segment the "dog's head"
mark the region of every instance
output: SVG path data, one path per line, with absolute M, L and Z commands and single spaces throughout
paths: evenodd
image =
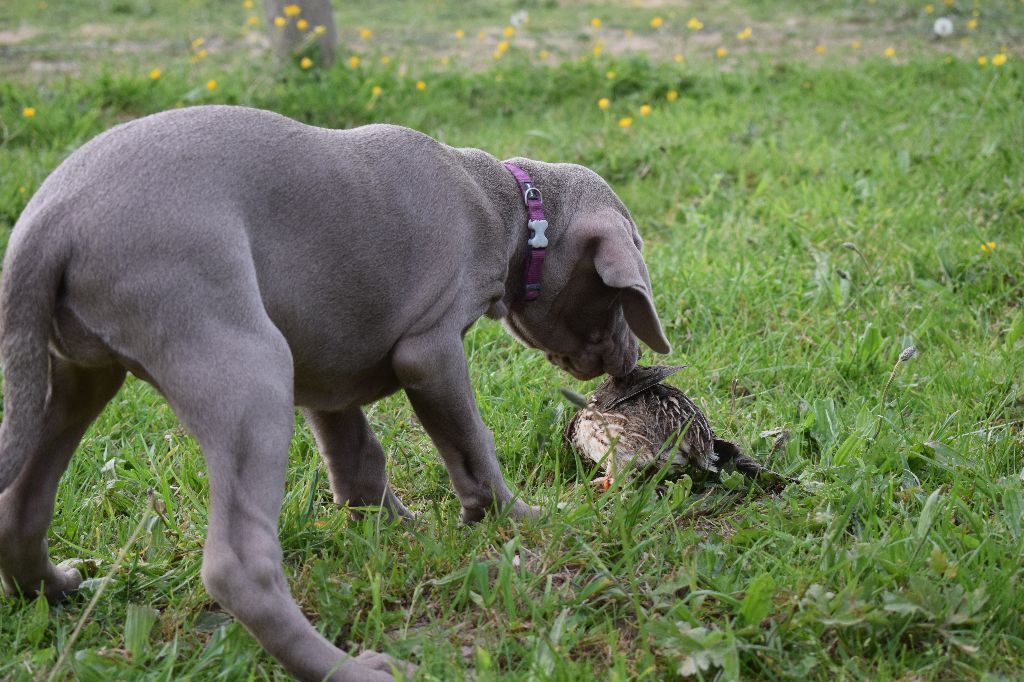
M 544 351 L 548 360 L 579 379 L 591 379 L 603 373 L 621 377 L 631 371 L 639 356 L 638 338 L 656 352 L 667 353 L 671 350 L 655 310 L 649 275 L 641 253 L 642 241 L 628 211 L 607 184 L 593 172 L 579 166 L 560 164 L 547 167 L 557 169 L 561 181 L 553 183 L 563 195 L 558 197 L 556 213 L 550 217 L 549 243 L 541 278 L 541 295 L 534 301 L 516 300 L 503 320 L 509 331 L 527 346 Z M 551 191 L 545 190 L 545 207 L 554 203 Z

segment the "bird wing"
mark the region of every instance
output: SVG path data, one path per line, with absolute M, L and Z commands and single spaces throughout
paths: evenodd
M 612 379 L 614 389 L 611 393 L 611 398 L 602 409 L 610 409 L 659 384 L 668 377 L 686 367 L 686 365 L 680 366 L 638 366 L 629 374 L 624 377 Z

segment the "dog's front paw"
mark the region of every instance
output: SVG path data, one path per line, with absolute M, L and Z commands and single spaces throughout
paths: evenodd
M 542 508 L 529 505 L 518 499 L 497 507 L 493 506 L 483 507 L 463 507 L 462 518 L 465 523 L 470 524 L 481 522 L 488 512 L 496 512 L 511 519 L 522 520 L 539 518 L 542 514 Z

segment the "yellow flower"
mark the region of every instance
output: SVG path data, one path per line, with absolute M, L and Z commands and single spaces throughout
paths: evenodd
M 383 90 L 381 86 L 377 85 L 376 85 L 371 88 L 371 93 L 373 97 L 378 97 L 382 94 Z
M 380 60 L 381 65 L 386 65 L 390 63 L 391 59 L 392 58 L 388 55 L 383 55 Z
M 243 3 L 243 7 L 246 9 L 252 9 L 253 7 L 253 0 L 244 0 Z
M 592 50 L 594 56 L 600 56 L 604 50 L 604 46 L 602 42 L 598 41 L 593 45 Z
M 954 0 L 944 0 L 944 4 L 947 6 L 951 6 L 954 4 Z
M 594 28 L 600 28 L 601 24 L 601 19 L 599 18 L 592 18 L 590 22 L 590 25 Z
M 934 5 L 929 3 L 925 7 L 925 12 L 929 14 L 933 13 L 935 8 L 934 9 Z
M 27 188 L 24 186 L 20 186 L 19 189 L 19 193 L 21 193 L 23 194 L 27 192 Z
M 687 22 L 687 26 L 689 29 L 697 31 L 702 29 L 704 25 L 701 21 L 694 17 Z
M 624 117 L 619 119 L 618 123 L 619 127 L 625 129 L 630 127 L 633 123 L 633 119 L 629 117 Z
M 650 105 L 645 104 L 641 106 L 639 111 L 642 116 L 646 116 L 650 114 L 652 109 Z
M 448 56 L 444 56 L 439 60 L 442 65 L 446 66 L 450 64 L 450 59 Z
M 610 103 L 608 97 L 599 99 L 597 104 L 600 109 L 604 110 L 609 107 Z M 33 114 L 34 116 L 34 109 Z
M 37 112 L 34 107 L 25 107 L 22 111 L 23 117 L 27 118 L 31 118 L 35 117 Z
M 351 68 L 356 68 L 360 65 L 361 61 L 360 57 L 356 55 L 351 55 L 348 60 L 348 63 Z
M 996 247 L 996 243 L 993 241 L 989 241 L 981 244 L 981 250 L 986 253 L 990 253 L 994 251 Z
M 504 28 L 502 33 L 505 37 L 509 37 L 513 36 L 515 32 L 515 28 L 510 25 Z
M 486 33 L 483 31 L 479 31 L 476 36 L 478 41 L 483 42 L 486 38 Z
M 372 31 L 368 29 L 364 28 L 359 30 L 360 36 L 363 40 L 369 40 L 372 36 Z
M 991 58 L 991 62 L 993 65 L 1000 66 L 1006 63 L 1007 59 L 1007 53 L 1000 53 L 995 55 Z
M 752 35 L 752 27 L 746 27 L 740 32 L 736 34 L 737 39 L 742 40 L 749 39 Z
M 317 35 L 321 35 L 326 32 L 326 27 L 322 25 L 316 25 L 313 30 L 313 33 Z
M 191 42 L 191 45 L 193 49 L 197 48 L 204 44 L 205 40 L 201 37 L 198 37 Z
M 416 89 L 420 91 L 424 91 L 427 87 L 425 82 L 421 80 L 415 84 Z
M 213 79 L 210 79 L 206 84 L 207 89 L 211 91 L 215 90 L 217 87 L 217 81 Z
M 650 26 L 655 29 L 656 29 L 662 26 L 663 22 L 662 18 L 660 16 L 656 16 L 650 20 Z
M 497 46 L 496 51 L 503 54 L 509 49 L 509 41 L 501 41 Z
M 283 27 L 286 23 L 286 19 L 280 16 L 278 16 L 274 18 L 274 22 L 275 26 L 279 27 Z
M 158 68 L 153 68 L 149 73 L 149 78 L 154 81 L 160 78 L 163 72 Z
M 977 19 L 969 19 L 966 25 L 969 30 L 974 30 L 978 27 L 978 23 Z
M 547 50 L 541 50 L 538 54 L 539 59 L 542 60 L 547 60 L 549 56 L 549 54 Z
M 891 58 L 895 57 L 896 53 L 895 49 L 891 46 L 886 48 L 884 52 L 884 56 L 887 58 Z
M 301 7 L 296 4 L 291 4 L 283 6 L 283 13 L 287 16 L 295 16 L 301 14 Z
M 666 97 L 667 101 L 672 102 L 676 101 L 679 95 L 677 91 L 671 90 L 666 93 Z
M 206 49 L 201 49 L 196 55 L 197 60 L 199 60 L 203 59 L 207 57 L 209 53 Z
M 978 57 L 977 62 L 978 64 L 983 66 L 988 64 L 988 59 L 987 57 L 983 55 Z
M 254 26 L 258 24 L 259 23 L 259 19 L 256 15 L 252 15 L 248 17 L 248 24 Z
M 680 53 L 676 53 L 673 58 L 676 63 L 683 63 L 684 61 L 684 55 Z
M 308 28 L 309 25 L 307 19 L 299 19 L 296 24 L 297 28 L 304 31 Z
M 827 49 L 825 45 L 821 44 L 820 44 L 815 47 L 815 52 L 820 55 L 822 55 L 826 53 Z
M 465 31 L 461 29 L 459 29 L 454 32 L 454 35 L 457 39 L 461 39 L 465 37 Z
M 313 65 L 313 61 L 308 57 L 303 57 L 300 61 L 300 67 L 303 69 L 310 69 Z
M 851 43 L 851 47 L 856 50 L 859 50 L 862 46 L 860 41 L 854 41 Z
M 610 70 L 606 72 L 606 77 L 609 81 L 610 80 L 614 79 L 616 75 L 616 71 Z
M 716 56 L 719 58 L 724 58 L 728 53 L 727 49 L 724 47 L 718 47 L 716 50 Z

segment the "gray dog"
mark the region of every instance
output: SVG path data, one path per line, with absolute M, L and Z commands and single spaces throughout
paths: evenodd
M 360 407 L 402 388 L 443 458 L 468 522 L 492 509 L 523 519 L 539 512 L 515 497 L 500 472 L 492 436 L 477 411 L 461 340 L 481 315 L 502 319 L 515 336 L 579 379 L 631 371 L 639 355 L 637 337 L 659 353 L 670 351 L 654 308 L 640 237 L 627 209 L 599 176 L 580 166 L 513 159 L 535 185 L 523 187 L 502 163 L 481 150 L 451 148 L 415 131 L 385 124 L 340 131 L 310 127 L 269 112 L 237 107 L 205 106 L 157 114 L 116 127 L 78 149 L 45 182 L 17 221 L 6 253 L 0 290 L 0 348 L 5 376 L 4 419 L 0 432 L 0 576 L 7 592 L 58 598 L 80 585 L 76 569 L 50 563 L 46 537 L 59 480 L 84 432 L 131 372 L 156 387 L 200 444 L 208 468 L 211 497 L 202 575 L 206 587 L 292 675 L 305 680 L 386 680 L 399 662 L 372 651 L 351 659 L 312 628 L 292 599 L 283 570 L 277 527 L 296 403 L 301 406 L 327 467 L 337 504 L 379 505 L 396 517 L 412 517 L 386 482 L 384 454 Z M 538 230 L 549 239 L 539 281 L 524 297 L 525 262 L 533 258 Z M 550 228 L 528 222 L 528 202 L 541 200 Z

